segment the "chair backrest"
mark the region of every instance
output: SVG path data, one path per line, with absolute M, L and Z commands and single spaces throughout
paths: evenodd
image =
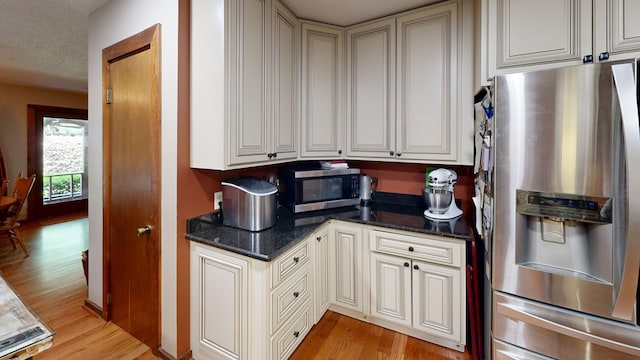
M 36 176 L 35 174 L 28 177 L 24 177 L 22 172 L 20 172 L 17 177 L 12 190 L 9 195 L 18 199 L 16 203 L 10 207 L 7 213 L 7 223 L 12 224 L 16 222 L 21 210 L 29 195 L 32 189 L 35 182 Z
M 7 194 L 7 190 L 9 181 L 5 179 L 0 179 L 0 196 L 4 196 Z

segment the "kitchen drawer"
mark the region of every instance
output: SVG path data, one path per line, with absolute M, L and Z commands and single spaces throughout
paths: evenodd
M 271 359 L 287 359 L 302 341 L 313 325 L 312 308 L 312 302 L 308 299 L 294 315 L 291 319 L 289 319 L 271 339 Z
M 280 326 L 290 318 L 293 314 L 305 301 L 311 297 L 312 287 L 311 270 L 310 263 L 306 263 L 301 269 L 301 275 L 291 278 L 284 282 L 271 292 L 271 334 L 278 330 Z
M 307 239 L 302 242 L 273 261 L 271 268 L 272 276 L 271 289 L 275 289 L 280 283 L 291 277 L 308 262 L 310 261 L 311 252 L 310 241 Z
M 452 242 L 450 239 L 440 238 L 432 236 L 428 237 L 416 236 L 372 230 L 369 235 L 371 251 L 374 251 L 416 259 L 424 261 L 457 267 L 461 267 L 464 263 L 463 257 L 465 244 Z

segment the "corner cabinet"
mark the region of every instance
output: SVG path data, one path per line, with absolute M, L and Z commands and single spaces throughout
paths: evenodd
M 480 84 L 486 83 L 494 76 L 503 74 L 581 64 L 585 62 L 596 62 L 640 56 L 640 25 L 634 16 L 640 12 L 640 3 L 633 0 L 550 0 L 528 1 L 506 0 L 481 0 L 476 16 L 480 16 L 479 43 L 479 67 Z
M 297 158 L 298 90 L 298 36 L 297 19 L 276 0 L 192 0 L 191 20 L 191 167 L 222 170 L 243 166 L 257 166 L 284 160 Z
M 413 161 L 434 163 L 470 165 L 472 161 L 473 126 L 472 119 L 472 59 L 473 47 L 471 22 L 474 3 L 467 1 L 446 1 L 431 6 L 348 28 L 347 33 L 347 76 L 348 100 L 347 132 L 348 156 L 352 158 Z
M 344 32 L 342 28 L 317 23 L 303 22 L 301 26 L 302 30 L 302 40 L 301 105 L 302 109 L 301 122 L 301 148 L 300 157 L 304 159 L 319 158 L 343 158 L 344 110 Z

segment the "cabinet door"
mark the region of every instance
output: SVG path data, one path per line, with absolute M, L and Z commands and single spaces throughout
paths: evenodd
M 413 327 L 426 333 L 453 340 L 457 342 L 462 342 L 462 334 L 467 333 L 463 324 L 464 300 L 466 293 L 462 288 L 460 269 L 430 264 L 425 262 L 413 261 L 413 274 L 412 278 L 413 298 Z
M 192 243 L 191 268 L 191 346 L 194 358 L 211 358 L 238 359 L 247 357 L 248 305 L 248 263 L 244 260 L 208 250 Z
M 325 228 L 315 234 L 315 277 L 315 303 L 314 301 L 315 316 L 314 323 L 317 323 L 324 314 L 328 308 L 330 303 L 329 260 L 329 232 L 328 228 Z
M 458 100 L 457 90 L 459 85 L 458 60 L 459 53 L 458 42 L 458 4 L 454 2 L 447 2 L 440 5 L 431 6 L 426 9 L 408 14 L 397 18 L 397 75 L 396 155 L 402 159 L 432 161 L 456 161 L 457 154 L 459 124 L 457 108 L 458 101 L 465 101 L 464 97 Z
M 584 56 L 592 54 L 592 0 L 540 0 L 536 1 L 518 0 L 488 0 L 487 19 L 482 20 L 488 25 L 489 67 L 489 77 L 510 72 L 517 72 L 539 68 L 564 66 L 572 64 L 581 64 Z
M 410 260 L 392 256 L 376 253 L 370 253 L 371 279 L 371 315 L 410 327 L 412 325 L 411 276 L 411 264 Z
M 347 136 L 348 156 L 384 157 L 388 159 L 395 150 L 395 60 L 396 34 L 395 17 L 349 28 L 347 34 Z
M 268 160 L 268 140 L 271 130 L 269 126 L 270 116 L 270 110 L 266 91 L 268 80 L 268 52 L 267 23 L 269 11 L 266 0 L 243 0 L 235 2 L 237 6 L 231 6 L 231 26 L 235 26 L 236 31 L 228 31 L 231 45 L 228 58 L 229 76 L 229 164 L 233 165 Z M 217 79 L 211 81 L 223 81 Z
M 333 27 L 307 23 L 302 23 L 302 106 L 301 157 L 329 157 L 334 158 L 342 156 L 344 120 L 344 110 L 343 99 L 344 93 L 343 56 L 344 38 L 342 29 Z
M 270 149 L 275 155 L 277 160 L 290 159 L 295 159 L 297 155 L 299 113 L 298 108 L 299 98 L 298 94 L 299 70 L 298 22 L 295 16 L 278 1 L 274 1 L 273 5 L 272 30 L 273 72 L 272 91 L 273 100 L 272 133 L 272 145 Z
M 595 20 L 594 29 L 594 60 L 595 62 L 601 53 L 608 53 L 610 60 L 616 60 L 640 56 L 640 23 L 637 19 L 637 15 L 640 14 L 640 2 L 636 0 L 609 0 L 605 1 L 594 1 L 593 5 L 594 7 L 593 12 Z
M 356 311 L 361 312 L 363 308 L 362 297 L 362 262 L 361 229 L 357 226 L 334 225 L 333 234 L 333 238 L 330 244 L 330 258 L 332 262 L 330 268 L 331 272 L 330 276 L 335 280 L 331 296 L 335 304 Z

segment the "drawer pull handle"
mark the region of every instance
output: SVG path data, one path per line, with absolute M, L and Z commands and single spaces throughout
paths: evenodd
M 414 250 L 414 248 L 410 246 L 408 249 L 408 251 L 413 252 Z
M 414 265 L 414 267 L 413 267 L 415 270 L 419 270 L 419 266 L 418 265 Z
M 295 338 L 299 337 L 300 333 L 299 331 L 296 331 L 293 333 L 294 337 L 297 337 Z
M 298 263 L 299 261 L 299 257 L 294 257 L 293 259 L 295 263 Z
M 299 295 L 299 291 L 298 293 L 297 291 L 293 293 L 293 296 L 297 298 Z
M 409 262 L 405 262 L 404 265 L 405 267 L 409 267 L 410 266 Z

